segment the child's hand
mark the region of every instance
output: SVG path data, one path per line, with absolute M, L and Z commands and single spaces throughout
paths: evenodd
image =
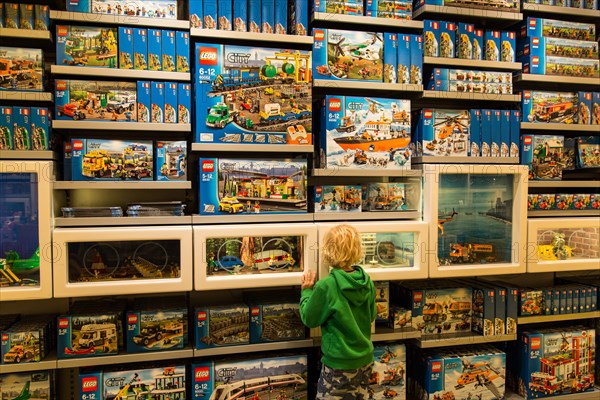
M 314 287 L 316 279 L 316 273 L 311 270 L 311 269 L 307 268 L 302 276 L 301 281 L 301 289 L 311 289 Z

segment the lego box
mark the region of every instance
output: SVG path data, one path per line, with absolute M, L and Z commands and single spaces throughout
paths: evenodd
M 383 81 L 386 83 L 397 83 L 397 73 L 396 69 L 398 64 L 398 34 L 394 33 L 384 33 L 384 68 Z
M 31 126 L 31 111 L 29 107 L 13 107 L 13 133 L 13 146 L 14 150 L 30 150 L 31 146 L 30 142 L 31 136 L 30 132 Z
M 404 344 L 389 344 L 374 347 L 374 357 L 373 372 L 369 384 L 369 393 L 371 393 L 372 399 L 380 400 L 392 398 L 399 400 L 406 400 L 406 369 L 407 365 L 406 352 L 406 348 Z
M 20 22 L 19 19 L 19 3 L 4 3 L 4 27 L 11 29 L 19 29 Z
M 178 82 L 165 82 L 164 99 L 164 123 L 177 123 L 178 119 L 177 113 L 178 111 Z
M 178 112 L 177 110 L 178 123 L 183 124 L 191 124 L 191 84 L 187 83 L 178 83 L 178 93 L 177 97 L 178 103 Z
M 0 75 L 0 90 L 39 91 L 43 91 L 43 53 L 41 49 L 20 48 L 6 47 L 0 47 L 0 56 L 3 61 L 3 69 Z
M 176 72 L 190 72 L 190 42 L 189 33 L 184 31 L 176 31 Z
M 140 28 L 134 28 L 134 39 L 133 43 L 134 53 L 134 69 L 139 70 L 148 70 L 148 30 Z
M 475 27 L 473 24 L 463 23 L 462 22 L 455 25 L 456 30 L 455 34 L 456 52 L 457 58 L 466 59 L 473 59 L 473 51 L 475 31 Z
M 423 148 L 423 155 L 442 156 L 468 156 L 470 144 L 470 114 L 468 110 L 453 110 L 431 109 L 423 109 L 418 124 L 418 128 L 422 135 L 420 140 Z
M 35 394 L 36 398 L 41 399 L 54 399 L 54 378 L 53 371 L 34 371 L 32 372 L 24 372 L 20 373 L 4 374 L 0 376 L 0 399 L 34 399 L 31 394 Z
M 146 123 L 150 122 L 151 98 L 151 81 L 137 81 L 137 121 Z
M 165 82 L 156 82 L 152 81 L 151 84 L 151 123 L 164 123 L 165 95 Z
M 289 5 L 288 24 L 290 27 L 290 33 L 296 35 L 306 36 L 308 31 L 308 12 L 309 14 L 308 0 L 293 0 L 291 5 Z
M 185 347 L 187 340 L 187 307 L 176 309 L 157 309 L 154 311 L 147 310 L 141 311 L 129 311 L 126 315 L 127 320 L 126 349 L 129 353 L 153 351 L 157 351 L 181 349 Z
M 520 37 L 552 37 L 562 39 L 582 40 L 594 42 L 596 35 L 596 26 L 592 23 L 584 23 L 537 18 L 528 17 L 521 26 Z
M 231 305 L 229 306 L 207 307 L 200 307 L 195 309 L 195 314 L 196 328 L 195 326 L 196 349 L 223 346 L 250 344 L 250 315 L 248 306 L 244 305 Z
M 125 16 L 153 18 L 177 19 L 177 0 L 66 0 L 67 11 L 102 14 L 111 14 Z
M 119 27 L 118 36 L 119 65 L 119 69 L 133 69 L 134 52 L 133 51 L 133 29 L 128 27 Z
M 36 107 L 32 107 L 30 116 L 31 120 L 30 145 L 31 150 L 48 150 L 50 137 L 49 134 L 49 112 L 47 108 Z
M 147 29 L 148 37 L 148 70 L 157 71 L 162 70 L 162 33 L 160 29 Z
M 427 57 L 438 57 L 440 53 L 439 52 L 439 48 L 440 22 L 438 21 L 424 20 L 424 30 L 423 39 L 424 37 L 423 55 Z
M 233 18 L 233 4 L 232 0 L 217 0 L 217 29 L 222 30 L 232 30 L 233 28 L 232 24 Z
M 592 104 L 593 92 L 583 92 L 579 91 L 578 94 L 578 103 L 577 110 L 575 114 L 575 118 L 574 123 L 578 124 L 582 124 L 589 125 L 592 123 Z M 600 114 L 600 109 L 595 111 Z
M 286 303 L 260 304 L 250 305 L 250 343 L 260 343 L 282 341 L 297 340 L 304 339 L 306 335 L 306 330 L 300 318 L 299 303 Z
M 19 3 L 19 29 L 23 29 L 32 30 L 34 29 L 34 12 L 35 12 L 33 4 L 27 4 Z
M 190 24 L 191 28 L 196 28 L 203 29 L 203 6 L 204 0 L 189 0 L 189 8 Z
M 13 150 L 13 121 L 12 123 L 13 107 L 0 107 L 0 150 Z
M 455 58 L 455 23 L 451 22 L 441 21 L 439 28 L 439 56 L 447 58 Z
M 551 135 L 521 135 L 521 149 L 520 156 L 521 164 L 529 166 L 529 180 L 558 180 L 562 179 L 562 170 L 564 166 L 563 151 L 564 137 Z
M 261 144 L 297 144 L 308 145 L 312 143 L 311 53 L 306 51 L 293 51 L 236 46 L 197 43 L 196 48 L 196 100 L 195 104 L 196 126 L 196 142 L 202 143 Z
M 81 66 L 112 68 L 117 68 L 117 53 L 118 49 L 117 28 L 73 26 L 58 25 L 56 28 L 56 62 L 58 65 Z
M 522 103 L 523 121 L 531 122 L 564 123 L 568 124 L 573 123 L 577 109 L 578 99 L 577 93 L 573 92 L 557 92 L 535 91 L 526 90 L 522 92 Z
M 262 24 L 261 11 L 262 7 L 261 4 L 261 0 L 248 0 L 248 31 L 257 33 L 261 31 Z
M 58 340 L 57 348 L 58 358 L 72 358 L 109 355 L 118 353 L 118 347 L 119 337 L 122 333 L 118 328 L 121 324 L 117 321 L 121 318 L 122 314 L 116 313 L 79 315 L 75 316 L 69 315 L 62 315 L 57 318 Z
M 183 181 L 187 180 L 187 142 L 183 141 L 156 141 L 156 164 L 155 169 L 157 176 L 156 180 L 161 181 L 165 180 L 172 181 L 172 180 Z
M 411 75 L 410 77 L 412 63 L 411 62 L 411 52 L 412 48 L 411 45 L 412 35 L 404 34 L 397 34 L 398 47 L 397 60 L 397 83 L 403 84 L 407 84 L 411 83 Z
M 373 168 L 380 169 L 384 168 L 395 169 L 410 168 L 410 152 L 408 148 L 411 140 L 410 109 L 410 100 L 340 96 L 326 96 L 323 100 L 323 113 L 321 134 L 320 155 L 322 168 L 353 168 L 366 169 Z
M 176 32 L 169 30 L 162 30 L 162 70 L 168 72 L 172 72 L 176 70 L 176 58 L 177 54 L 176 49 Z
M 218 14 L 217 13 L 217 0 L 203 0 L 203 12 L 202 10 L 204 21 L 204 29 L 217 29 Z

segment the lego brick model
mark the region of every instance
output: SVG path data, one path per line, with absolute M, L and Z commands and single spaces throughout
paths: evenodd
M 183 31 L 176 31 L 176 72 L 190 72 L 190 43 L 189 32 Z
M 589 41 L 594 41 L 596 36 L 596 26 L 592 23 L 584 23 L 546 19 L 528 17 L 521 27 L 520 36 L 523 37 L 527 36 L 532 37 L 552 37 L 562 39 L 582 40 Z
M 579 168 L 596 168 L 600 167 L 600 137 L 590 136 L 588 137 L 581 137 L 577 138 L 577 164 Z
M 177 0 L 68 0 L 66 3 L 68 11 L 87 13 L 110 14 L 121 16 L 173 19 L 177 19 Z
M 113 122 L 135 122 L 137 118 L 136 82 L 90 81 L 68 80 L 56 79 L 55 84 L 55 115 L 57 120 L 87 120 Z
M 261 12 L 262 9 L 261 0 L 248 0 L 248 31 L 256 33 L 261 32 L 262 23 Z
M 259 144 L 312 144 L 311 59 L 311 52 L 197 43 L 196 48 L 196 142 L 204 143 Z
M 314 40 L 313 51 L 314 60 L 313 74 L 315 79 L 336 80 L 350 80 L 382 82 L 383 76 L 383 62 L 382 58 L 383 46 L 383 34 L 379 33 L 335 30 L 331 29 L 313 29 Z
M 336 186 L 324 185 L 324 186 L 315 186 L 315 200 L 314 211 L 315 213 L 326 212 L 361 212 L 362 208 L 362 191 L 360 185 L 348 185 Z
M 127 27 L 119 27 L 118 36 L 119 67 L 121 69 L 133 69 L 134 65 L 133 62 L 134 58 L 133 43 L 133 37 L 134 29 Z
M 404 344 L 388 344 L 390 345 L 374 346 L 374 362 L 372 374 L 369 380 L 369 386 L 368 390 L 372 399 L 382 400 L 392 398 L 400 400 L 406 399 L 406 348 Z
M 307 400 L 308 370 L 308 360 L 305 354 L 285 356 L 276 356 L 265 358 L 248 358 L 237 360 L 228 360 L 208 361 L 191 365 L 193 393 L 191 399 L 196 400 L 208 398 L 230 398 L 237 393 L 253 394 L 257 398 L 271 398 Z
M 41 399 L 51 399 L 54 395 L 54 378 L 53 371 L 35 371 L 33 372 L 25 372 L 0 375 L 0 398 L 29 399 L 33 395 Z
M 363 258 L 357 263 L 364 268 L 396 268 L 409 267 L 414 264 L 414 256 L 413 252 L 415 240 L 415 236 L 414 232 L 360 232 L 361 244 L 363 251 Z M 378 310 L 384 315 L 388 313 L 389 307 L 389 297 L 383 285 L 384 291 L 379 290 L 377 300 L 379 301 Z M 384 318 L 380 318 L 380 322 L 386 322 Z M 380 200 L 387 201 L 387 199 L 380 198 Z
M 119 312 L 112 312 L 108 311 L 105 313 L 90 313 L 86 315 L 62 315 L 57 318 L 58 339 L 57 350 L 58 358 L 72 358 L 110 355 L 118 353 L 118 344 L 121 339 L 118 337 L 123 334 L 119 328 L 119 320 L 123 315 Z
M 50 138 L 49 133 L 49 113 L 47 108 L 37 107 L 31 107 L 30 111 L 31 111 L 30 117 L 31 121 L 30 144 L 31 150 L 48 150 Z
M 34 4 L 35 10 L 35 21 L 34 30 L 48 30 L 49 26 L 49 6 L 42 4 Z
M 43 91 L 43 54 L 41 49 L 0 47 L 0 65 L 2 69 L 0 72 L 0 90 L 12 90 L 39 91 Z
M 148 70 L 148 30 L 144 28 L 134 28 L 134 39 L 133 43 L 134 53 L 134 69 L 139 70 Z
M 13 146 L 14 150 L 30 150 L 31 146 L 30 142 L 31 136 L 31 111 L 29 107 L 13 107 L 13 116 L 12 114 L 13 124 L 12 132 L 13 136 Z
M 32 30 L 34 29 L 34 4 L 25 4 L 21 3 L 19 6 L 19 29 L 23 29 Z
M 183 141 L 156 141 L 156 164 L 155 168 L 157 177 L 156 180 L 161 181 L 166 180 L 170 181 L 174 180 L 179 181 L 183 181 L 187 180 L 187 142 Z
M 248 306 L 244 305 L 229 305 L 231 306 L 199 307 L 195 309 L 196 333 L 196 349 L 220 346 L 241 345 L 250 343 L 250 315 Z
M 321 168 L 358 168 L 395 169 L 410 168 L 410 152 L 408 148 L 411 140 L 410 109 L 410 101 L 406 100 L 341 96 L 326 96 L 324 99 L 322 124 L 320 150 Z
M 308 31 L 308 12 L 309 14 L 308 0 L 294 0 L 288 7 L 289 11 L 288 18 L 288 24 L 290 28 L 290 34 L 306 36 Z
M 576 92 L 557 92 L 535 91 L 526 90 L 522 92 L 522 103 L 523 121 L 532 122 L 557 123 L 573 123 L 578 106 L 578 97 Z
M 148 58 L 148 70 L 157 71 L 162 70 L 162 31 L 159 29 L 147 29 L 148 48 L 147 54 Z
M 521 150 L 520 154 L 521 164 L 529 166 L 529 180 L 543 180 L 562 179 L 562 170 L 564 166 L 563 153 L 563 149 L 564 137 L 553 135 L 521 135 Z
M 423 149 L 423 155 L 444 156 L 467 156 L 469 152 L 470 142 L 470 114 L 468 110 L 453 110 L 431 109 L 424 109 L 421 113 L 418 123 L 421 134 L 421 141 Z
M 306 334 L 306 329 L 300 318 L 299 305 L 297 302 L 280 302 L 276 303 L 250 304 L 250 343 L 259 343 L 305 339 Z
M 101 67 L 110 68 L 117 68 L 117 53 L 118 47 L 117 32 L 116 28 L 72 26 L 60 25 L 56 27 L 56 61 L 58 65 L 81 66 Z
M 178 120 L 177 122 L 181 124 L 191 124 L 191 84 L 187 83 L 179 83 L 178 86 L 178 97 L 177 95 L 178 105 L 177 116 Z
M 13 121 L 12 123 L 13 107 L 0 107 L 0 150 L 13 150 Z

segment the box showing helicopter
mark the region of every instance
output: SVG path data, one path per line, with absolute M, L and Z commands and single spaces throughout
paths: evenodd
M 410 109 L 410 100 L 340 96 L 326 96 L 323 100 L 323 117 L 321 121 L 322 129 L 320 148 L 320 162 L 322 168 L 387 169 L 405 169 L 410 168 L 410 155 L 409 145 L 411 140 Z
M 383 82 L 383 33 L 349 31 L 315 28 L 313 32 L 314 39 L 313 52 L 314 60 L 313 73 L 315 79 L 332 80 L 349 80 Z
M 562 179 L 562 172 L 564 165 L 563 154 L 564 136 L 554 135 L 521 135 L 521 149 L 520 156 L 521 164 L 529 166 L 529 180 L 558 180 Z
M 195 108 L 198 123 L 196 125 L 196 142 L 203 143 L 252 144 L 293 144 L 310 145 L 312 141 L 312 100 L 311 89 L 312 79 L 311 52 L 294 50 L 261 48 L 196 43 L 196 88 L 197 92 Z
M 68 0 L 66 3 L 67 11 L 86 13 L 109 14 L 121 16 L 156 18 L 177 19 L 177 0 Z
M 117 56 L 118 50 L 117 28 L 78 26 L 72 26 L 58 25 L 56 28 L 56 63 L 59 65 L 101 67 L 106 68 L 118 68 Z
M 400 400 L 406 399 L 406 348 L 404 344 L 388 344 L 373 347 L 374 361 L 372 373 L 369 379 L 369 386 L 368 391 L 371 399 L 380 400 L 392 398 Z
M 423 155 L 440 156 L 468 156 L 470 147 L 470 135 L 471 127 L 470 114 L 469 110 L 422 109 L 417 127 L 419 146 L 423 148 Z
M 3 68 L 0 72 L 0 90 L 37 91 L 42 91 L 44 87 L 43 51 L 40 49 L 26 48 L 0 47 L 0 64 Z
M 33 395 L 41 399 L 50 399 L 54 398 L 54 375 L 52 370 L 45 370 L 44 371 L 22 372 L 18 373 L 4 374 L 0 375 L 0 398 L 23 399 L 33 399 Z

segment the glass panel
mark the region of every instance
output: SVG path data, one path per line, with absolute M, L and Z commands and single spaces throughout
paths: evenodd
M 445 265 L 468 263 L 504 263 L 511 262 L 513 204 L 513 175 L 459 174 L 440 174 L 438 209 L 438 256 L 440 264 Z
M 140 279 L 180 278 L 180 240 L 157 240 L 155 241 L 123 241 L 101 242 L 82 242 L 68 243 L 69 267 L 69 283 L 119 280 Z
M 40 273 L 39 272 L 40 262 L 38 216 L 38 176 L 34 173 L 2 173 L 0 177 L 0 258 L 0 286 L 39 286 Z
M 206 242 L 207 266 L 207 274 L 214 275 L 247 274 L 287 272 L 296 272 L 304 270 L 303 258 L 304 236 L 248 236 L 246 237 L 208 238 Z
M 414 267 L 415 240 L 415 236 L 414 232 L 396 232 L 392 233 L 382 232 L 369 232 L 360 234 L 364 253 L 364 257 L 360 265 L 366 268 Z
M 599 228 L 592 227 L 588 228 L 555 228 L 537 231 L 537 254 L 540 261 L 549 261 L 579 259 L 595 259 L 600 258 Z

